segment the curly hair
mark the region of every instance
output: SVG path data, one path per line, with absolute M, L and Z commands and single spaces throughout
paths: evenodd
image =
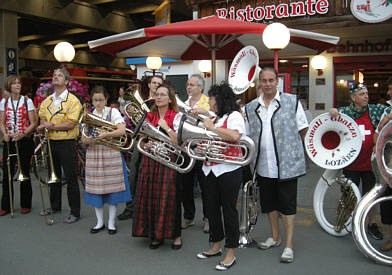
M 219 85 L 214 85 L 209 89 L 208 94 L 209 97 L 214 97 L 217 105 L 217 114 L 219 117 L 223 117 L 223 115 L 232 113 L 234 111 L 240 111 L 240 108 L 236 101 L 237 100 L 233 91 L 231 87 L 226 83 L 223 83 Z

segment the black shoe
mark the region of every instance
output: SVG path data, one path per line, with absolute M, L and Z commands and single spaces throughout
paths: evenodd
M 149 246 L 150 249 L 158 249 L 162 243 L 162 241 L 152 241 Z
M 120 220 L 124 220 L 131 219 L 133 215 L 133 212 L 130 210 L 126 208 L 117 218 Z
M 91 228 L 90 231 L 91 234 L 95 234 L 105 229 L 105 225 L 101 226 L 103 227 L 97 228 Z
M 377 240 L 381 240 L 383 239 L 383 235 L 379 230 L 377 224 L 373 223 L 368 225 L 367 230 L 368 234 L 374 239 Z
M 177 250 L 181 249 L 182 245 L 182 239 L 180 244 L 174 244 L 174 241 L 171 246 L 171 247 L 173 250 Z
M 113 235 L 117 233 L 117 230 L 115 229 L 108 229 L 108 233 L 109 235 Z

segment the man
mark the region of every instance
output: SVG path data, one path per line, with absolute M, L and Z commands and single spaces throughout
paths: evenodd
M 135 195 L 136 190 L 137 178 L 139 170 L 139 166 L 141 157 L 137 148 L 135 148 L 132 155 L 130 163 L 130 172 L 129 177 L 130 187 L 132 198 L 136 198 L 136 193 Z M 148 98 L 151 98 L 155 93 L 158 87 L 163 84 L 164 80 L 162 76 L 156 75 L 150 78 L 148 85 L 149 89 L 149 93 Z M 127 202 L 124 210 L 118 217 L 119 220 L 126 220 L 132 218 L 135 201 Z M 146 103 L 150 109 L 154 103 L 153 101 L 147 101 Z M 143 99 L 147 100 L 147 98 Z
M 80 216 L 80 194 L 75 167 L 76 167 L 76 139 L 80 133 L 77 125 L 82 106 L 77 97 L 66 90 L 70 79 L 69 73 L 64 69 L 58 69 L 54 71 L 52 82 L 55 92 L 49 96 L 41 103 L 39 111 L 40 123 L 37 129 L 39 131 L 46 129 L 49 131 L 48 137 L 50 141 L 56 177 L 61 178 L 61 171 L 64 171 L 66 181 L 68 201 L 71 211 L 64 221 L 67 223 L 73 223 L 79 220 Z M 53 212 L 60 211 L 62 206 L 61 199 L 62 183 L 60 182 L 50 184 L 50 198 Z M 49 208 L 41 212 L 41 215 L 47 215 L 51 214 Z
M 386 224 L 389 232 L 389 239 L 381 246 L 380 251 L 388 251 L 392 250 L 392 201 L 385 201 L 380 204 L 381 220 L 383 224 Z M 374 136 L 374 141 L 376 144 L 378 134 L 387 123 L 392 120 L 392 77 L 387 80 L 387 84 L 388 88 L 387 94 L 390 100 L 386 101 L 390 106 L 385 110 L 382 116 L 381 121 L 377 129 L 378 131 Z M 384 196 L 388 196 L 392 195 L 392 189 L 388 186 L 384 193 Z
M 363 141 L 360 153 L 355 161 L 343 169 L 344 175 L 359 186 L 359 185 L 362 180 L 362 196 L 373 188 L 376 179 L 372 171 L 371 160 L 374 145 L 374 135 L 382 114 L 387 106 L 380 104 L 375 105 L 367 103 L 369 102 L 367 87 L 361 84 L 354 84 L 350 89 L 350 97 L 352 102 L 349 106 L 337 108 L 331 108 L 329 112 L 332 117 L 336 117 L 341 113 L 348 115 L 357 123 L 363 134 Z M 369 235 L 373 238 L 377 240 L 383 239 L 383 234 L 380 232 L 376 223 L 376 212 L 374 207 L 369 214 L 369 220 L 367 230 Z
M 260 96 L 249 103 L 245 107 L 247 122 L 247 133 L 254 140 L 257 155 L 251 166 L 260 188 L 260 199 L 262 212 L 267 213 L 272 234 L 267 240 L 258 244 L 260 249 L 266 249 L 279 246 L 282 240 L 279 229 L 279 216 L 282 216 L 286 237 L 285 248 L 279 261 L 290 263 L 294 261 L 293 242 L 294 226 L 297 202 L 297 178 L 306 173 L 304 153 L 302 141 L 308 129 L 308 125 L 304 111 L 296 96 L 277 92 L 278 80 L 276 71 L 272 68 L 264 68 L 259 75 L 259 85 L 257 89 L 261 89 Z
M 178 174 L 178 179 L 182 184 L 183 188 L 182 197 L 182 202 L 184 209 L 184 218 L 182 222 L 182 228 L 184 229 L 194 224 L 195 211 L 194 194 L 195 175 L 200 185 L 203 207 L 203 231 L 208 234 L 209 230 L 209 225 L 208 220 L 206 217 L 205 205 L 204 182 L 205 177 L 201 169 L 202 169 L 203 162 L 198 160 L 191 171 L 185 174 Z M 189 99 L 184 103 L 192 108 L 192 115 L 204 114 L 208 114 L 209 110 L 209 98 L 203 94 L 205 83 L 204 78 L 198 74 L 193 74 L 188 80 L 186 84 L 186 88 Z

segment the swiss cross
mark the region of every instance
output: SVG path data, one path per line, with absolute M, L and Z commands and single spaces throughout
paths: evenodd
M 365 127 L 365 125 L 359 125 L 359 128 L 361 133 L 363 137 L 362 138 L 363 142 L 365 140 L 365 136 L 368 135 L 372 134 L 371 133 L 371 132 L 370 130 L 366 130 Z

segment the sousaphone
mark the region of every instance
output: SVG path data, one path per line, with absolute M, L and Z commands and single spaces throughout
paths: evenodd
M 351 227 L 352 213 L 361 196 L 359 189 L 352 181 L 344 177 L 341 172 L 343 168 L 349 165 L 356 159 L 359 154 L 361 149 L 363 136 L 358 126 L 355 121 L 346 115 L 341 114 L 333 119 L 328 112 L 317 117 L 310 123 L 308 131 L 305 137 L 305 149 L 308 156 L 316 165 L 326 169 L 316 186 L 313 199 L 313 205 L 316 217 L 321 227 L 328 233 L 335 236 L 343 236 L 351 232 Z M 324 203 L 326 194 L 329 188 L 335 184 L 339 185 L 341 194 L 337 207 L 335 220 L 332 224 L 326 217 L 324 210 Z

